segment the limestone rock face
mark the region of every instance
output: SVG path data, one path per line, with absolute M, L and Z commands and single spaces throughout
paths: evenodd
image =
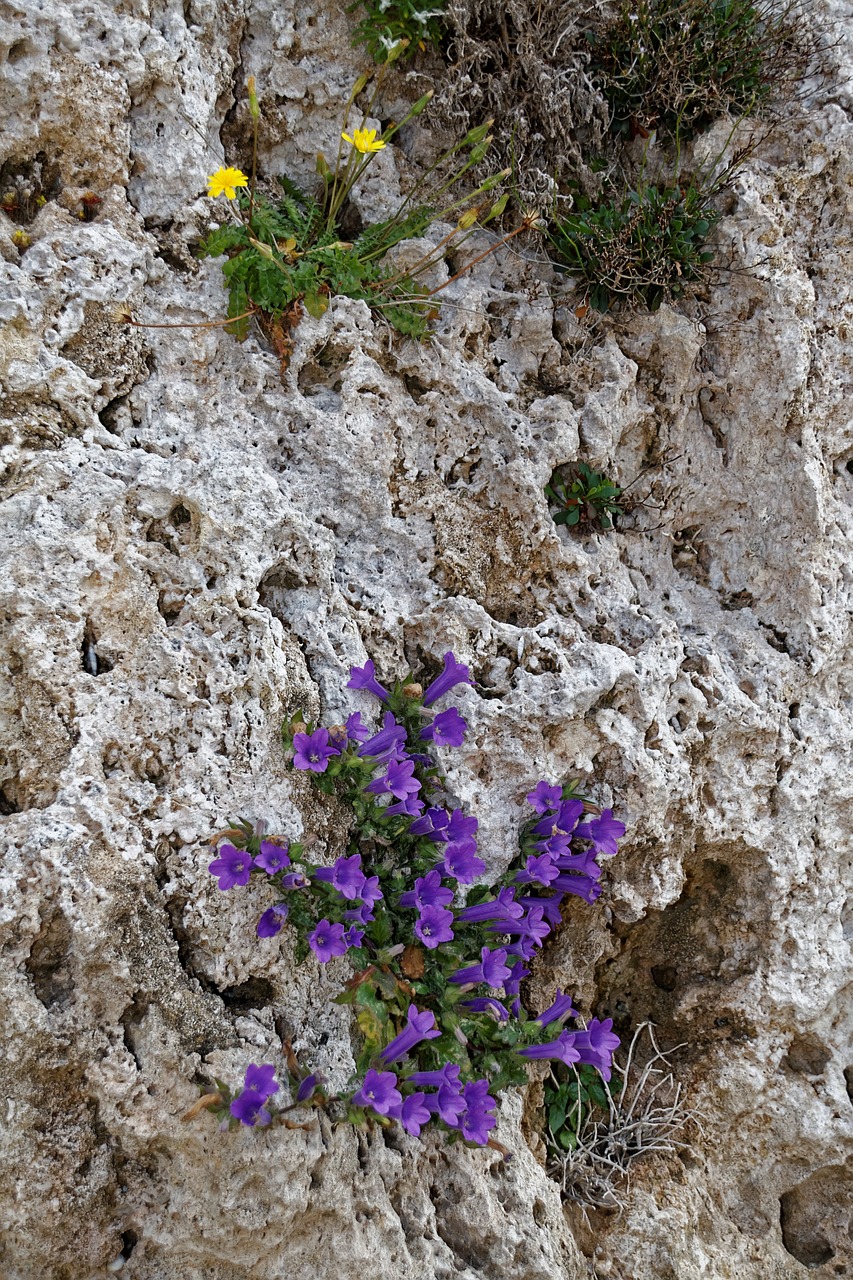
M 19 174 L 45 194 L 21 254 L 3 213 L 0 354 L 3 543 L 0 714 L 3 1161 L 0 1165 L 0 1273 L 9 1280 L 91 1280 L 117 1268 L 134 1280 L 385 1280 L 528 1280 L 830 1277 L 850 1273 L 853 1122 L 851 819 L 851 534 L 853 530 L 853 139 L 849 0 L 827 12 L 840 33 L 835 77 L 812 86 L 802 118 L 763 149 L 742 176 L 719 235 L 731 268 L 695 306 L 622 320 L 577 318 L 565 284 L 524 255 L 498 254 L 448 289 L 436 337 L 420 347 L 396 337 L 360 303 L 337 299 L 321 320 L 303 319 L 287 373 L 258 334 L 240 345 L 220 329 L 127 329 L 109 319 L 119 301 L 150 322 L 217 319 L 226 308 L 220 266 L 191 252 L 222 210 L 202 196 L 205 176 L 245 145 L 244 79 L 255 73 L 263 98 L 262 164 L 310 180 L 316 150 L 335 148 L 342 104 L 361 66 L 343 7 L 314 0 L 158 0 L 128 4 L 44 0 L 0 13 L 4 182 Z M 597 907 L 577 906 L 535 973 L 543 992 L 561 985 L 626 1030 L 651 1017 L 701 1120 L 681 1154 L 637 1163 L 624 1215 L 566 1216 L 518 1094 L 503 1101 L 498 1136 L 514 1157 L 338 1127 L 219 1134 L 209 1116 L 181 1123 L 202 1079 L 239 1080 L 247 1062 L 277 1061 L 285 1034 L 309 1065 L 343 1081 L 353 1066 L 348 1011 L 330 1003 L 341 976 L 295 963 L 289 940 L 255 938 L 262 889 L 221 895 L 207 872 L 206 836 L 240 814 L 331 850 L 339 832 L 306 783 L 285 770 L 279 725 L 298 709 L 332 718 L 367 702 L 343 691 L 349 665 L 372 656 L 383 675 L 436 668 L 448 647 L 470 664 L 478 685 L 460 695 L 470 737 L 448 762 L 457 797 L 477 812 L 492 865 L 509 863 L 526 792 L 539 778 L 583 775 L 600 804 L 613 804 L 630 829 Z M 616 533 L 580 537 L 555 528 L 542 492 L 554 466 L 578 457 L 625 483 L 656 459 L 631 492 L 651 496 Z M 416 158 L 388 148 L 360 198 L 372 213 L 388 207 Z M 92 222 L 77 216 L 87 191 L 101 198 Z

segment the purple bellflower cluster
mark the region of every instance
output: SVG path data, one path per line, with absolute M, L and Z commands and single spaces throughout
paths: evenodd
M 459 707 L 432 708 L 455 688 L 472 683 L 467 666 L 448 651 L 440 674 L 424 689 L 410 677 L 389 688 L 379 682 L 372 661 L 352 669 L 347 688 L 368 693 L 382 705 L 379 726 L 369 727 L 357 710 L 342 724 L 326 728 L 295 719 L 284 728 L 284 739 L 294 769 L 311 775 L 318 789 L 351 805 L 355 820 L 348 849 L 329 866 L 308 862 L 301 846 L 241 821 L 221 838 L 209 870 L 224 891 L 245 885 L 252 876 L 266 881 L 277 900 L 263 912 L 256 928 L 259 938 L 273 938 L 286 925 L 295 932 L 297 960 L 312 955 L 319 964 L 335 964 L 345 957 L 352 972 L 336 1000 L 354 1007 L 360 1044 L 356 1076 L 348 1093 L 330 1100 L 316 1076 L 306 1076 L 291 1063 L 288 1074 L 295 1105 L 344 1105 L 352 1123 L 398 1124 L 416 1138 L 428 1126 L 443 1128 L 470 1144 L 485 1145 L 495 1124 L 496 1095 L 506 1086 L 526 1081 L 525 1060 L 534 1059 L 591 1066 L 607 1081 L 618 1040 L 610 1018 L 570 1030 L 562 1025 L 577 1014 L 570 998 L 558 990 L 551 1006 L 537 1015 L 525 1006 L 521 989 L 533 957 L 560 924 L 567 895 L 593 903 L 601 893 L 601 857 L 614 855 L 625 825 L 578 794 L 574 785 L 540 781 L 526 797 L 534 813 L 521 831 L 519 856 L 505 874 L 485 884 L 486 865 L 478 851 L 478 819 L 448 804 L 435 748 L 462 746 L 468 727 Z M 272 1065 L 251 1066 L 235 1098 L 221 1082 L 223 1124 L 266 1125 L 279 1113 L 271 1099 L 279 1090 Z

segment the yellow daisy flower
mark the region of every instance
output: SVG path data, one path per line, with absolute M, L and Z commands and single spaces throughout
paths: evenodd
M 223 194 L 229 199 L 234 199 L 236 195 L 236 188 L 248 186 L 248 178 L 238 168 L 219 168 L 208 180 L 208 196 L 215 198 Z
M 377 139 L 377 129 L 360 129 L 356 128 L 352 137 L 342 132 L 342 138 L 353 146 L 362 154 L 377 152 L 385 148 L 385 142 Z

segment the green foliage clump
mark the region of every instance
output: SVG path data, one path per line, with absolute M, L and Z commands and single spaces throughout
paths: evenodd
M 583 1126 L 591 1114 L 597 1111 L 604 1114 L 608 1108 L 608 1094 L 599 1072 L 593 1067 L 583 1064 L 571 1067 L 567 1067 L 560 1063 L 553 1063 L 544 1088 L 546 1125 L 553 1146 L 563 1151 L 576 1149 Z M 611 1087 L 615 1091 L 620 1082 L 616 1079 Z
M 396 46 L 403 42 L 406 46 L 406 56 L 411 56 L 419 49 L 423 50 L 427 44 L 439 44 L 443 34 L 442 20 L 445 8 L 445 0 L 396 0 L 358 0 L 347 11 L 363 10 L 365 15 L 357 25 L 353 40 L 353 44 L 363 44 L 377 63 L 385 63 Z
M 556 524 L 597 526 L 604 530 L 612 529 L 612 517 L 621 514 L 623 509 L 617 502 L 622 490 L 613 484 L 603 475 L 594 471 L 584 462 L 555 469 L 545 491 L 550 504 L 557 509 L 552 515 Z
M 579 280 L 588 304 L 602 313 L 616 303 L 642 304 L 654 311 L 663 301 L 681 296 L 688 285 L 701 280 L 714 253 L 706 247 L 708 238 L 720 215 L 710 204 L 715 188 L 708 188 L 693 180 L 682 186 L 640 180 L 634 188 L 617 197 L 604 197 L 596 203 L 585 197 L 578 197 L 574 211 L 554 222 L 550 235 L 558 257 Z
M 728 112 L 738 118 L 755 113 L 774 95 L 803 75 L 816 47 L 800 0 L 673 0 L 623 0 L 617 20 L 602 32 L 589 34 L 594 51 L 592 64 L 612 111 L 612 127 L 616 132 L 633 137 L 654 131 L 672 137 L 688 138 Z
M 255 167 L 259 107 L 253 81 L 249 84 L 249 100 L 255 127 L 251 183 L 240 170 L 221 170 L 209 180 L 212 195 L 228 193 L 227 175 L 239 218 L 218 228 L 200 244 L 201 256 L 226 257 L 223 272 L 229 292 L 229 331 L 242 340 L 253 317 L 259 319 L 285 365 L 292 345 L 287 333 L 298 321 L 302 305 L 312 316 L 321 317 L 336 294 L 365 301 L 402 334 L 423 339 L 438 311 L 433 292 L 423 280 L 429 270 L 468 239 L 475 225 L 483 226 L 503 212 L 508 198 L 480 200 L 508 175 L 506 170 L 488 178 L 461 197 L 442 199 L 471 168 L 482 162 L 491 142 L 489 122 L 474 128 L 435 162 L 390 218 L 364 227 L 353 242 L 344 238 L 343 230 L 352 191 L 369 164 L 405 123 L 421 113 L 433 96 L 426 93 L 399 123 L 390 125 L 380 137 L 365 125 L 372 98 L 360 126 L 342 134 L 335 165 L 331 167 L 320 153 L 317 158 L 318 192 L 312 196 L 284 175 L 278 179 L 283 194 L 273 199 L 256 190 Z M 400 241 L 421 237 L 433 222 L 451 219 L 456 225 L 439 243 L 402 271 L 386 258 Z M 416 199 L 422 185 L 448 160 L 452 171 L 431 194 L 429 204 Z M 356 96 L 368 85 L 372 72 L 357 80 L 347 105 L 344 127 Z M 387 62 L 376 75 L 376 88 L 387 66 Z M 398 43 L 393 56 L 402 54 Z

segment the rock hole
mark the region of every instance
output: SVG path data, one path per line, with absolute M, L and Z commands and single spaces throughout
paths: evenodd
M 67 1003 L 73 995 L 74 983 L 70 967 L 70 957 L 72 938 L 72 930 L 62 910 L 57 907 L 42 927 L 33 944 L 25 966 L 33 983 L 36 995 L 47 1010 Z
M 853 1105 L 853 1066 L 849 1066 L 844 1069 L 843 1073 L 848 1097 Z
M 807 1268 L 822 1266 L 834 1257 L 838 1249 L 845 1250 L 853 1227 L 853 1189 L 848 1170 L 842 1166 L 828 1166 L 818 1170 L 780 1197 L 780 1220 L 783 1242 L 787 1251 Z
M 246 1014 L 253 1010 L 260 1010 L 270 1005 L 274 997 L 274 988 L 268 980 L 261 978 L 250 978 L 246 982 L 222 989 L 218 992 L 227 1009 L 236 1016 Z
M 27 39 L 22 39 L 15 42 L 10 46 L 7 57 L 8 63 L 16 63 L 26 57 L 30 51 L 30 47 Z
M 665 965 L 663 966 L 652 966 L 651 971 L 652 980 L 657 987 L 662 990 L 668 992 L 672 992 L 677 987 L 678 975 L 677 969 L 672 966 Z
M 82 657 L 82 666 L 84 671 L 93 676 L 100 675 L 113 670 L 113 662 L 97 652 L 97 637 L 90 619 L 87 619 L 84 629 L 84 635 L 81 647 Z
M 8 782 L 0 790 L 0 816 L 10 816 L 16 813 L 22 812 L 22 807 L 15 799 L 12 794 Z
M 782 1060 L 784 1064 L 796 1073 L 815 1076 L 821 1075 L 830 1059 L 831 1052 L 818 1037 L 812 1034 L 805 1034 L 794 1038 L 791 1043 L 786 1057 Z

